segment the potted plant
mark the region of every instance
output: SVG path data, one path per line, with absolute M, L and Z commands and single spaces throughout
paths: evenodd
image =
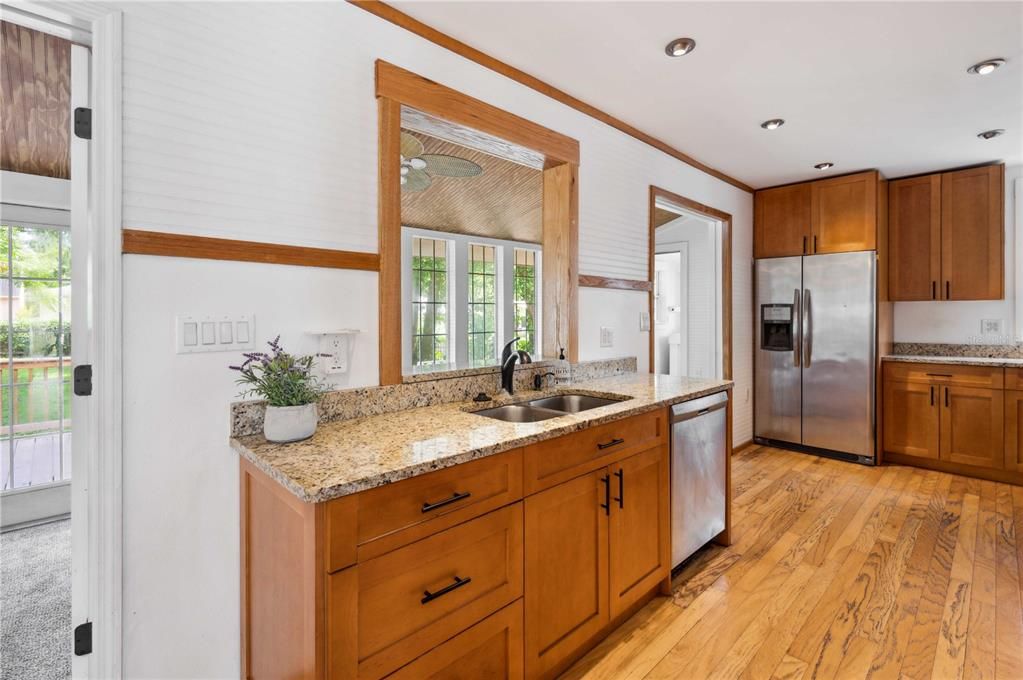
M 264 421 L 264 435 L 268 441 L 280 443 L 299 441 L 311 437 L 316 430 L 318 419 L 316 404 L 324 389 L 312 371 L 315 356 L 296 356 L 288 353 L 280 346 L 279 337 L 268 343 L 270 353 L 256 352 L 242 354 L 246 360 L 239 366 L 229 366 L 242 374 L 236 382 L 246 387 L 239 396 L 257 395 L 265 400 L 267 405 Z

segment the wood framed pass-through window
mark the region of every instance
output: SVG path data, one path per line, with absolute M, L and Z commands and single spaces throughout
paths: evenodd
M 497 276 L 502 264 L 497 251 L 481 240 L 472 251 L 473 260 L 455 257 L 448 262 L 469 268 L 472 297 L 464 309 L 472 318 L 471 334 L 464 339 L 481 365 L 496 363 L 496 348 L 517 334 L 549 357 L 563 347 L 570 362 L 578 359 L 578 179 L 579 145 L 576 140 L 380 60 L 376 64 L 376 92 L 379 116 L 379 355 L 381 384 L 399 384 L 410 362 L 402 359 L 408 345 L 403 342 L 403 310 L 408 306 L 403 298 L 403 249 L 401 196 L 402 148 L 401 131 L 403 107 L 505 141 L 542 157 L 542 238 L 530 265 L 527 253 L 520 264 L 515 249 L 508 251 L 509 320 L 502 329 L 500 323 L 487 324 L 498 319 L 500 303 L 487 297 L 488 282 L 499 283 Z M 434 330 L 427 342 L 427 353 L 435 361 L 451 361 L 451 344 L 460 338 L 452 331 L 438 334 L 434 315 Z M 438 337 L 448 344 L 438 356 Z M 448 279 L 448 295 L 454 284 Z

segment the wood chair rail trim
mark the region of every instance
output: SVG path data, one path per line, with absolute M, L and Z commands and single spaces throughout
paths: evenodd
M 199 236 L 133 229 L 123 229 L 122 234 L 122 253 L 143 255 L 252 262 L 271 264 L 374 271 L 379 271 L 380 256 L 376 253 L 349 251 Z
M 653 281 L 613 278 L 592 275 L 580 274 L 578 278 L 578 283 L 580 287 L 603 288 L 610 289 L 644 291 L 649 292 L 653 290 Z

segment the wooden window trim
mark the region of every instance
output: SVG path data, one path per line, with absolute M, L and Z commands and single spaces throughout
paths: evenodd
M 552 353 L 564 346 L 569 361 L 578 361 L 578 175 L 579 145 L 577 141 L 379 59 L 376 63 L 376 91 L 379 119 L 379 343 L 380 385 L 402 383 L 401 215 L 399 171 L 401 110 L 403 104 L 423 112 L 512 142 L 545 154 L 543 177 L 542 343 L 545 352 Z

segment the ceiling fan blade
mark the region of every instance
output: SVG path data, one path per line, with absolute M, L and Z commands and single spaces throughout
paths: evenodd
M 425 190 L 433 182 L 425 170 L 410 169 L 408 173 L 404 176 L 405 181 L 401 186 L 402 192 L 417 192 Z
M 423 152 L 424 148 L 420 140 L 410 134 L 401 131 L 400 140 L 400 152 L 403 157 L 407 159 L 420 156 Z
M 483 174 L 483 169 L 477 164 L 466 159 L 453 156 L 437 154 L 424 154 L 420 156 L 426 163 L 426 171 L 432 175 L 451 177 L 471 177 Z

